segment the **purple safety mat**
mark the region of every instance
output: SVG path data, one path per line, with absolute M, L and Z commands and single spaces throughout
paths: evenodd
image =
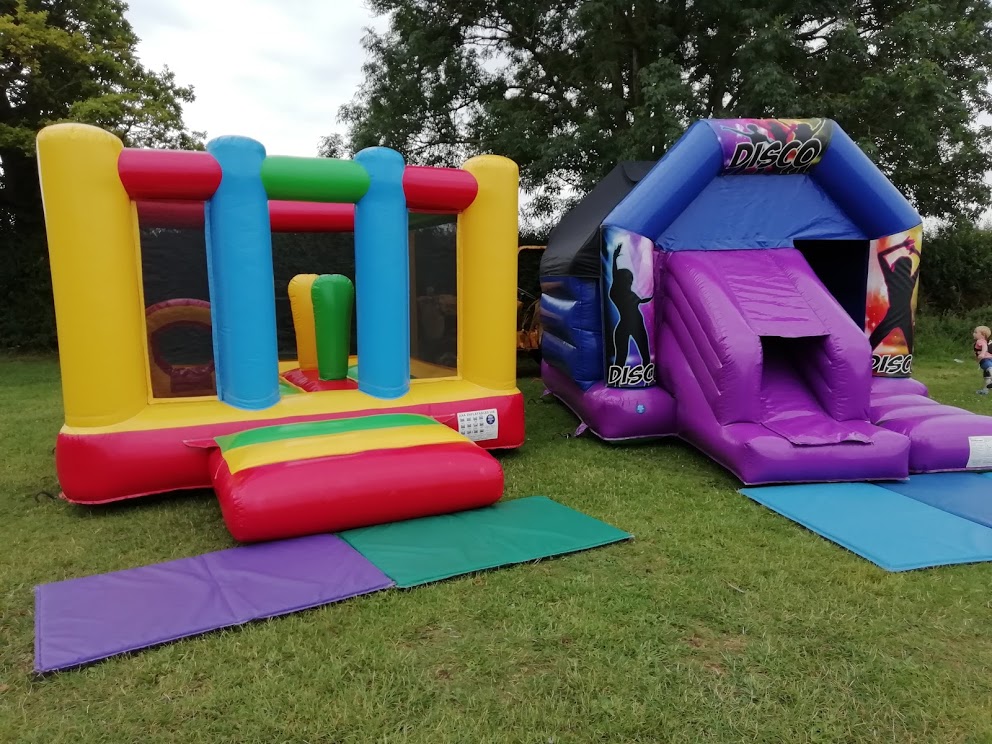
M 295 612 L 388 588 L 394 583 L 356 550 L 335 535 L 316 535 L 301 538 L 244 546 L 165 563 L 37 586 L 35 618 L 35 671 L 42 673 L 78 666 L 123 653 L 251 621 Z

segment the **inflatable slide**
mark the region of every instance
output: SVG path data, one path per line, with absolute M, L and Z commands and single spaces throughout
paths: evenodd
M 829 119 L 773 120 L 708 120 L 694 125 L 657 165 L 623 164 L 566 217 L 552 234 L 542 265 L 543 376 L 548 389 L 568 405 L 595 434 L 610 441 L 679 434 L 749 484 L 904 479 L 911 473 L 992 468 L 992 419 L 938 404 L 911 378 L 913 327 L 922 243 L 921 217 L 841 129 Z

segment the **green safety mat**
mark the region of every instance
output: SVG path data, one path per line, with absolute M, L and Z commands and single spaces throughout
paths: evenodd
M 529 497 L 499 503 L 482 509 L 361 528 L 343 532 L 339 535 L 395 582 L 398 587 L 407 588 L 473 572 L 589 549 L 632 538 L 630 534 L 544 497 Z

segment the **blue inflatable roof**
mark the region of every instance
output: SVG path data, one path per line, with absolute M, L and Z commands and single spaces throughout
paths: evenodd
M 722 250 L 791 247 L 796 239 L 875 239 L 914 228 L 923 221 L 914 208 L 837 124 L 827 119 L 794 120 L 738 119 L 701 121 L 694 124 L 603 222 L 604 226 L 620 227 L 650 238 L 663 250 Z

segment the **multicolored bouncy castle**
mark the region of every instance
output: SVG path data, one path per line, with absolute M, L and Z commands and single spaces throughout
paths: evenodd
M 50 252 L 66 421 L 56 445 L 58 477 L 66 499 L 91 505 L 173 490 L 215 486 L 234 537 L 253 540 L 323 531 L 485 505 L 501 497 L 503 472 L 485 449 L 516 448 L 524 441 L 523 401 L 515 379 L 515 308 L 518 174 L 515 163 L 497 156 L 477 156 L 458 169 L 407 166 L 399 152 L 373 147 L 348 160 L 268 156 L 260 143 L 241 137 L 222 137 L 208 143 L 206 152 L 126 149 L 116 136 L 88 125 L 60 124 L 42 130 L 37 143 Z M 446 367 L 423 361 L 411 353 L 411 216 L 442 214 L 457 222 L 457 361 Z M 271 234 L 278 232 L 354 232 L 354 277 L 299 275 L 289 284 L 298 359 L 278 359 Z M 142 275 L 142 235 L 179 228 L 196 231 L 204 242 L 209 298 L 172 298 L 146 305 Z M 182 325 L 207 329 L 212 345 L 209 363 L 172 363 L 161 349 L 164 331 Z M 352 313 L 357 316 L 357 356 L 349 355 Z
M 658 163 L 623 163 L 556 226 L 542 261 L 543 376 L 548 389 L 573 410 L 587 428 L 606 441 L 680 435 L 749 483 L 902 479 L 913 473 L 992 468 L 992 420 L 931 401 L 924 386 L 911 379 L 914 323 L 922 245 L 922 220 L 915 210 L 841 128 L 831 120 L 734 119 L 697 121 Z

